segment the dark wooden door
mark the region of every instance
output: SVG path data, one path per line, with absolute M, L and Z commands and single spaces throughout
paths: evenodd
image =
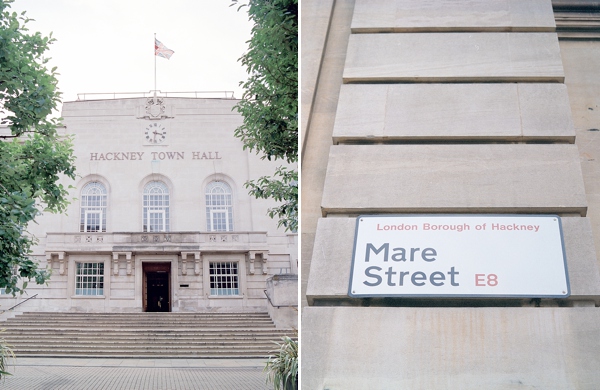
M 144 263 L 143 267 L 144 271 L 144 310 L 147 312 L 169 312 L 171 307 L 170 296 L 170 263 Z

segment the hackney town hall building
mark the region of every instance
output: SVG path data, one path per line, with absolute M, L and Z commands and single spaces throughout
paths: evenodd
M 157 96 L 101 99 L 92 98 L 63 103 L 63 134 L 73 137 L 77 174 L 75 182 L 63 182 L 71 187 L 71 204 L 63 215 L 43 214 L 29 230 L 40 240 L 32 255 L 42 268 L 47 267 L 53 272 L 46 286 L 29 285 L 27 293 L 36 297 L 25 304 L 27 311 L 133 312 L 147 311 L 241 311 L 266 310 L 268 303 L 266 281 L 274 275 L 297 275 L 297 234 L 283 231 L 266 213 L 274 202 L 252 198 L 244 187 L 245 181 L 274 173 L 276 165 L 243 148 L 242 142 L 234 136 L 234 130 L 242 124 L 242 118 L 233 107 L 239 101 L 231 98 L 165 97 Z M 0 295 L 1 306 L 11 306 L 25 298 Z

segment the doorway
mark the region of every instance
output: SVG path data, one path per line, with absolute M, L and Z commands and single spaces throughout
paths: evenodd
M 143 266 L 143 310 L 146 312 L 171 312 L 170 279 L 171 263 L 151 263 L 145 262 Z

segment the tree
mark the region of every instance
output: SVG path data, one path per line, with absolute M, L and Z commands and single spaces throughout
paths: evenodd
M 235 107 L 242 115 L 244 120 L 243 125 L 236 129 L 235 136 L 243 140 L 244 148 L 262 155 L 263 160 L 284 160 L 290 165 L 298 162 L 298 0 L 250 0 L 247 4 L 243 4 L 238 8 L 247 7 L 250 20 L 254 22 L 248 50 L 240 59 L 241 63 L 246 66 L 249 77 L 247 81 L 240 83 L 245 90 L 242 100 Z M 279 217 L 279 226 L 284 226 L 287 230 L 296 231 L 298 224 L 298 171 L 285 166 L 279 166 L 272 177 L 266 176 L 246 182 L 245 186 L 249 189 L 250 194 L 258 198 L 270 198 L 282 203 L 278 206 L 269 210 L 270 217 Z M 238 0 L 233 0 L 233 4 L 238 4 Z
M 75 171 L 71 140 L 57 135 L 59 120 L 49 117 L 60 101 L 60 94 L 57 89 L 56 69 L 49 70 L 45 67 L 49 59 L 44 57 L 44 53 L 55 39 L 44 37 L 39 33 L 29 34 L 26 25 L 29 21 L 24 12 L 19 15 L 9 10 L 12 0 L 0 0 L 0 116 L 2 125 L 7 125 L 10 132 L 0 133 L 0 286 L 13 295 L 24 292 L 28 281 L 33 280 L 39 284 L 45 283 L 51 275 L 47 270 L 39 269 L 37 263 L 28 257 L 37 240 L 26 232 L 27 225 L 35 220 L 42 210 L 52 212 L 63 212 L 67 205 L 67 190 L 59 181 L 60 175 L 75 179 Z

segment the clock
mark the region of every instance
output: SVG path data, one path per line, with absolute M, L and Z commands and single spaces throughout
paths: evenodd
M 148 125 L 145 130 L 145 137 L 147 142 L 151 144 L 160 144 L 166 139 L 167 131 L 164 125 L 160 123 L 156 122 Z

